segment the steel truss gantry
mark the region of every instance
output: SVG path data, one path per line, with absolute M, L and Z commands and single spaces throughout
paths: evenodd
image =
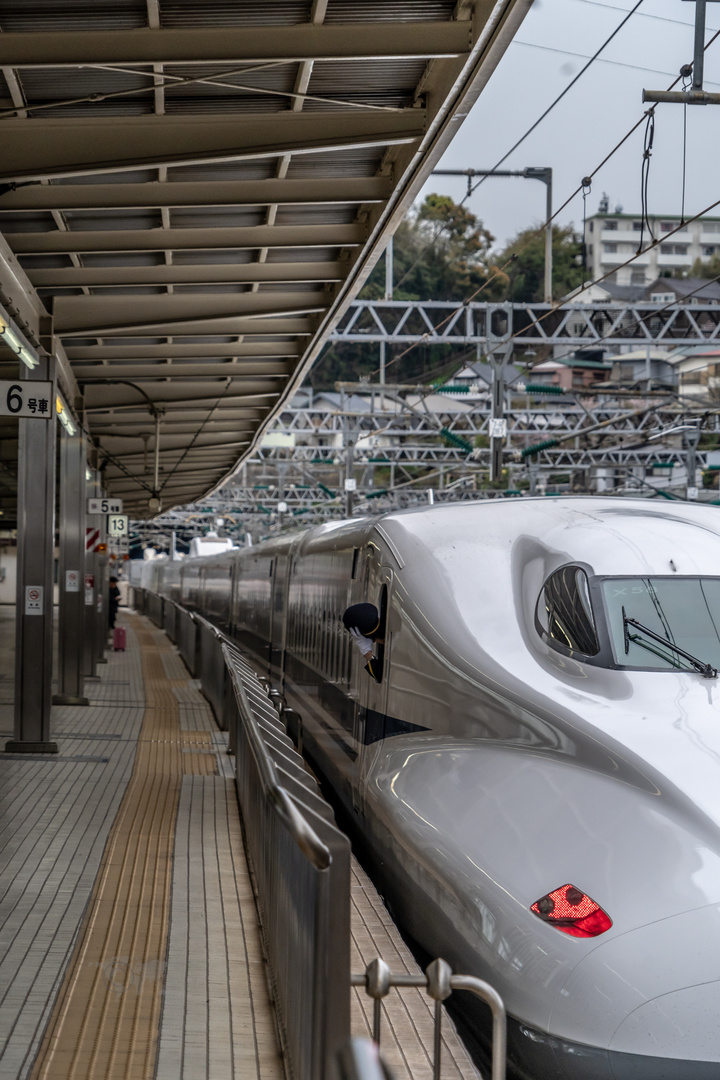
M 334 405 L 326 399 L 285 407 L 269 433 L 282 436 L 278 445 L 260 444 L 235 479 L 210 500 L 155 518 L 151 530 L 193 530 L 217 516 L 230 518 L 227 525 L 262 532 L 297 519 L 308 523 L 346 515 L 349 508 L 382 509 L 425 502 L 496 496 L 499 491 L 480 488 L 501 442 L 509 486 L 525 477 L 533 485 L 557 474 L 598 476 L 601 469 L 641 485 L 649 471 L 687 464 L 687 452 L 680 434 L 689 424 L 720 432 L 718 417 L 706 403 L 679 400 L 673 393 L 631 394 L 597 393 L 591 398 L 581 392 L 544 398 L 501 383 L 500 396 L 490 388 L 466 395 L 447 393 L 447 387 L 364 383 L 343 385 Z M 720 341 L 720 305 L 621 304 L 615 301 L 582 305 L 416 302 L 388 300 L 353 302 L 333 333 L 334 342 L 378 342 L 403 346 L 419 343 L 477 347 L 496 360 L 494 380 L 515 351 L 541 346 L 575 349 L 594 346 L 679 346 Z M 344 482 L 354 472 L 357 492 L 349 499 Z M 493 434 L 493 424 L 501 416 L 506 426 L 502 440 Z M 521 461 L 523 451 L 546 442 L 542 449 Z M 706 452 L 696 454 L 697 468 L 707 468 Z M 357 394 L 368 407 L 358 408 Z
M 387 344 L 409 345 L 421 341 L 427 344 L 495 346 L 509 342 L 521 353 L 526 347 L 566 345 L 573 348 L 592 345 L 657 345 L 700 344 L 720 340 L 720 305 L 710 303 L 668 304 L 645 302 L 626 304 L 613 300 L 588 304 L 492 303 L 473 301 L 466 303 L 429 301 L 363 300 L 354 302 L 340 320 L 331 337 L 332 342 L 383 342 Z

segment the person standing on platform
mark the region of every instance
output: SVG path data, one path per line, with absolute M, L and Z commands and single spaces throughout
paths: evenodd
M 120 590 L 118 586 L 118 581 L 117 577 L 111 576 L 109 580 L 109 623 L 110 629 L 114 629 L 120 600 Z

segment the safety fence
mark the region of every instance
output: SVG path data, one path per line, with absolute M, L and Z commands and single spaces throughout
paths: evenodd
M 434 1002 L 433 1080 L 440 1080 L 441 1073 L 442 1021 L 443 1014 L 442 1003 L 456 990 L 469 991 L 486 1003 L 490 1009 L 492 1017 L 492 1061 L 491 1080 L 506 1080 L 506 1015 L 504 1005 L 498 993 L 487 983 L 475 977 L 453 974 L 450 965 L 442 959 L 436 959 L 427 968 L 424 975 L 400 974 L 394 976 L 386 963 L 378 957 L 369 964 L 364 974 L 350 976 L 352 985 L 365 988 L 366 992 L 373 1000 L 373 1041 L 380 1048 L 382 1044 L 381 1021 L 383 1000 L 389 994 L 391 987 L 423 987 Z
M 423 986 L 435 1003 L 434 1080 L 440 1080 L 442 1002 L 456 989 L 471 991 L 489 1005 L 493 1020 L 492 1080 L 504 1080 L 506 1065 L 505 1011 L 501 999 L 489 985 L 471 977 L 454 975 L 445 961 L 435 960 L 423 975 L 393 975 L 381 959 L 373 961 L 364 974 L 350 974 L 350 846 L 347 837 L 336 828 L 333 814 L 291 737 L 297 719 L 227 636 L 197 612 L 191 612 L 169 599 L 136 587 L 130 600 L 137 611 L 145 614 L 175 642 L 190 673 L 197 678 L 221 728 L 228 731 L 230 752 L 235 753 L 237 795 L 243 821 L 247 856 L 251 867 L 279 1033 L 289 1080 L 392 1080 L 392 1074 L 377 1048 L 381 1038 L 381 1006 L 391 987 Z M 350 986 L 364 986 L 374 1003 L 373 1041 L 350 1038 Z

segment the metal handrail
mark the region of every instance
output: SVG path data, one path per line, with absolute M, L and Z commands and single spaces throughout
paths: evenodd
M 275 765 L 267 751 L 252 711 L 241 676 L 234 662 L 231 650 L 223 640 L 222 646 L 226 665 L 231 677 L 239 710 L 242 714 L 249 742 L 267 798 L 274 806 L 293 840 L 316 869 L 325 870 L 330 866 L 332 859 L 330 851 L 302 815 L 280 783 Z M 218 639 L 225 638 L 221 633 L 217 632 Z
M 392 974 L 388 965 L 378 958 L 368 965 L 364 975 L 351 975 L 351 986 L 364 986 L 368 995 L 373 999 L 373 1040 L 380 1045 L 381 1005 L 391 987 L 424 987 L 435 1002 L 435 1016 L 433 1080 L 440 1080 L 442 1002 L 455 990 L 465 990 L 475 994 L 491 1008 L 493 1027 L 491 1080 L 505 1080 L 507 1053 L 506 1013 L 503 1001 L 495 989 L 483 980 L 470 976 L 454 975 L 449 964 L 441 959 L 434 960 L 428 967 L 424 975 Z

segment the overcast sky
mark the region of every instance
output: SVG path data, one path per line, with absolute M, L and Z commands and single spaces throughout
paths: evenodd
M 575 86 L 501 168 L 520 169 L 531 165 L 553 167 L 554 207 L 558 207 L 645 111 L 642 89 L 667 89 L 682 64 L 692 61 L 695 5 L 689 0 L 646 0 Z M 634 0 L 536 0 L 492 78 L 441 163 L 442 169 L 491 168 L 567 85 L 634 5 Z M 489 178 L 466 203 L 496 238 L 496 249 L 522 228 L 544 221 L 545 187 L 536 180 Z M 720 105 L 687 107 L 686 217 L 699 212 L 720 197 Z M 682 175 L 683 105 L 662 104 L 657 107 L 649 186 L 649 213 L 680 214 Z M 640 180 L 644 125 L 595 177 L 587 203 L 588 215 L 596 212 L 603 191 L 609 194 L 611 208 L 621 205 L 627 213 L 640 213 Z M 705 89 L 720 92 L 720 38 L 705 52 Z M 432 176 L 422 192 L 442 191 L 459 201 L 466 192 L 466 179 Z M 583 212 L 582 196 L 578 195 L 563 213 L 558 223 L 581 227 Z M 707 3 L 707 40 L 720 26 L 720 3 Z

